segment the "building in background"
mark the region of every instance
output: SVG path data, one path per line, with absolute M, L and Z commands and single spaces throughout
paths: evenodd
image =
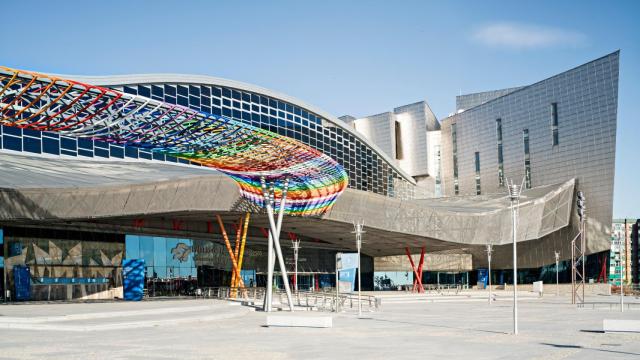
M 425 100 L 414 103 L 397 107 L 391 111 L 359 118 L 349 115 L 345 115 L 339 118 L 350 124 L 369 141 L 376 145 L 392 159 L 402 169 L 416 180 L 415 198 L 430 198 L 439 196 L 439 180 L 436 175 L 439 171 L 439 164 L 437 154 L 439 150 L 439 136 L 440 124 Z

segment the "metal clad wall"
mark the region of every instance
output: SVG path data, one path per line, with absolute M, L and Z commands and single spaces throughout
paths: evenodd
M 474 152 L 480 152 L 482 193 L 506 192 L 504 188 L 498 187 L 498 168 L 496 126 L 496 119 L 502 118 L 505 177 L 520 180 L 524 175 L 523 129 L 529 129 L 532 179 L 532 187 L 565 181 L 576 177 L 578 188 L 586 193 L 588 213 L 588 253 L 608 250 L 612 212 L 619 67 L 619 52 L 615 52 L 578 67 L 445 119 L 442 124 L 442 167 L 444 183 L 444 193 L 448 196 L 454 196 L 451 124 L 457 123 L 458 164 L 460 195 L 475 194 Z M 552 146 L 551 107 L 552 102 L 558 102 L 559 134 L 559 145 Z

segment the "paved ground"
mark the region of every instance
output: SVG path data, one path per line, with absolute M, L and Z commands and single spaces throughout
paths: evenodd
M 148 358 L 167 359 L 355 359 L 440 358 L 445 359 L 640 359 L 640 334 L 602 334 L 602 320 L 624 318 L 640 320 L 640 299 L 626 298 L 627 302 L 637 302 L 622 315 L 614 304 L 610 307 L 606 302 L 616 303 L 618 298 L 601 296 L 586 299 L 605 303 L 580 309 L 568 304 L 568 297 L 538 299 L 525 293 L 520 304 L 520 336 L 512 336 L 512 310 L 509 293 L 498 293 L 497 302 L 490 306 L 479 295 L 436 297 L 404 296 L 384 297 L 382 311 L 360 319 L 352 312 L 333 315 L 333 329 L 292 328 L 264 328 L 266 314 L 242 306 L 211 300 L 152 301 L 137 303 L 51 304 L 0 306 L 0 359 L 138 359 Z M 309 316 L 308 311 L 298 316 Z

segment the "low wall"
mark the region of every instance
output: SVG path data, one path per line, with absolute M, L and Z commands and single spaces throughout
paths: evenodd
M 609 284 L 598 283 L 590 284 L 586 283 L 584 291 L 586 295 L 611 295 L 611 285 Z M 543 293 L 550 294 L 554 294 L 558 293 L 562 295 L 568 295 L 572 293 L 572 284 L 558 284 L 560 285 L 544 283 L 543 286 Z M 526 291 L 533 292 L 533 284 L 518 284 L 518 291 Z M 512 285 L 492 285 L 492 289 L 512 291 L 513 287 Z
M 31 300 L 38 301 L 51 301 L 64 300 L 68 301 L 77 300 L 111 300 L 117 298 L 123 298 L 123 286 L 110 288 L 108 284 L 52 284 L 48 285 L 31 285 Z

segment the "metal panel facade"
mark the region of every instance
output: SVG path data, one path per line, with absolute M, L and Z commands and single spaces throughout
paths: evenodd
M 603 57 L 529 86 L 524 87 L 442 120 L 442 154 L 443 192 L 448 196 L 454 196 L 452 142 L 451 125 L 456 124 L 457 140 L 459 195 L 470 195 L 476 192 L 474 153 L 479 152 L 482 160 L 480 170 L 482 193 L 506 192 L 506 188 L 499 186 L 496 120 L 501 119 L 502 126 L 505 176 L 519 183 L 525 174 L 525 155 L 523 132 L 528 129 L 531 167 L 531 183 L 533 187 L 562 182 L 572 178 L 576 179 L 578 189 L 584 191 L 587 198 L 588 218 L 588 254 L 608 249 L 611 223 L 614 176 L 619 64 L 619 50 Z M 553 248 L 568 249 L 567 243 L 576 232 L 574 215 L 574 228 L 555 234 L 555 238 L 543 239 L 543 252 L 552 254 Z M 557 104 L 559 144 L 553 146 L 553 102 Z

